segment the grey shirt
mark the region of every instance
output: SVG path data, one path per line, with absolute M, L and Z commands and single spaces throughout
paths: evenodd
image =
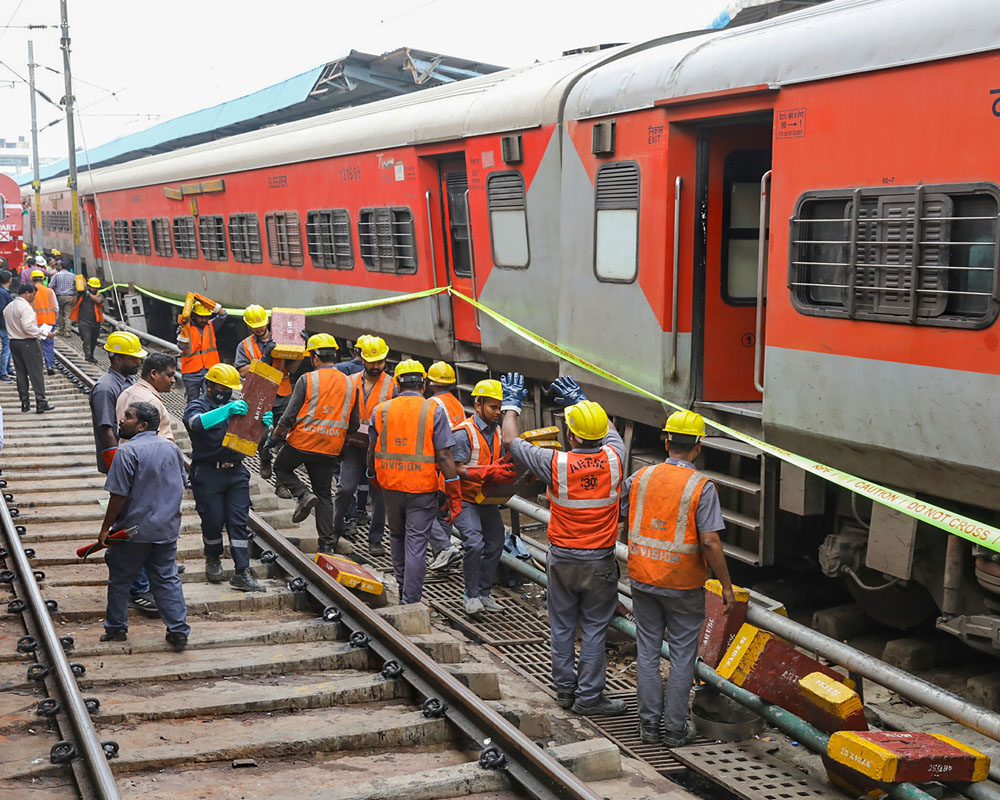
M 121 513 L 114 525 L 115 530 L 138 526 L 138 532 L 131 541 L 145 543 L 167 543 L 178 539 L 181 519 L 181 506 L 184 490 L 185 473 L 182 454 L 177 445 L 151 431 L 143 431 L 120 445 L 110 469 L 104 488 L 112 494 L 127 497 Z
M 305 373 L 299 377 L 294 386 L 284 413 L 277 423 L 287 428 L 293 428 L 305 399 L 306 388 L 310 373 Z M 348 432 L 354 432 L 358 430 L 360 423 L 360 392 L 348 382 L 348 391 L 354 391 L 355 396 L 348 422 Z M 332 369 L 336 367 L 332 364 L 320 366 L 320 369 Z
M 76 280 L 74 274 L 66 270 L 62 270 L 55 273 L 49 280 L 49 288 L 53 289 L 57 296 L 76 295 Z
M 473 453 L 468 431 L 463 428 L 453 432 L 455 442 L 452 446 L 452 455 L 455 462 L 461 464 L 468 463 Z M 492 444 L 494 434 L 497 429 L 498 425 L 488 426 L 476 412 L 473 416 L 474 423 L 488 443 Z M 499 454 L 493 454 L 498 457 L 503 454 L 503 446 L 501 441 Z
M 452 432 L 450 421 L 445 410 L 435 403 L 434 408 L 433 435 L 433 443 L 435 450 L 441 450 L 452 447 L 456 441 Z M 369 421 L 369 437 L 373 446 L 377 445 L 378 434 L 375 425 L 375 417 L 378 407 L 377 405 Z M 424 397 L 420 392 L 412 391 L 404 391 L 397 394 L 396 397 Z
M 109 369 L 96 383 L 90 395 L 90 403 L 95 441 L 97 467 L 100 472 L 106 474 L 107 472 L 101 453 L 103 447 L 99 434 L 101 428 L 109 425 L 117 442 L 118 420 L 116 409 L 116 403 L 122 392 L 134 383 L 134 378 Z

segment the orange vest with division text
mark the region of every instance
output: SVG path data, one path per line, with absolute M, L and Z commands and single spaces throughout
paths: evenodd
M 37 323 L 40 325 L 44 324 L 55 325 L 57 321 L 57 306 L 56 295 L 52 289 L 44 286 L 38 286 L 33 304 L 36 313 Z
M 190 355 L 181 357 L 181 372 L 185 374 L 194 373 L 220 363 L 217 347 L 215 331 L 212 324 L 208 323 L 202 329 L 193 324 L 189 325 L 190 345 Z
M 448 416 L 450 424 L 453 428 L 466 420 L 466 412 L 460 400 L 453 394 L 448 391 L 434 395 L 431 399 L 443 408 Z
M 499 427 L 495 428 L 491 442 L 487 440 L 476 424 L 474 417 L 470 417 L 453 427 L 453 431 L 465 430 L 469 437 L 471 448 L 471 454 L 467 464 L 471 466 L 476 465 L 487 465 L 499 461 L 501 448 L 501 439 Z M 472 502 L 481 494 L 482 484 L 470 482 L 463 479 L 461 485 L 463 499 Z
M 366 372 L 362 371 L 354 374 L 351 378 L 358 390 L 361 404 L 360 414 L 362 424 L 367 425 L 376 406 L 392 398 L 395 382 L 387 373 L 383 372 L 366 398 L 364 394 L 364 376 Z
M 672 589 L 694 589 L 703 586 L 707 578 L 707 569 L 699 539 L 696 520 L 698 504 L 708 478 L 693 469 L 665 463 L 641 468 L 633 480 L 629 497 L 628 542 L 628 570 L 630 578 L 645 584 Z
M 80 308 L 85 295 L 81 294 L 78 298 L 69 316 L 70 320 L 74 321 L 78 321 L 79 319 Z M 103 323 L 104 319 L 102 304 L 94 303 L 93 302 L 94 308 L 95 319 L 98 324 Z
M 551 516 L 548 528 L 548 537 L 551 544 L 567 548 L 594 549 L 614 547 L 618 538 L 618 522 L 622 476 L 622 463 L 614 449 L 605 444 L 595 453 L 565 452 L 554 452 L 552 459 L 552 483 L 547 491 Z
M 437 404 L 432 400 L 416 396 L 401 396 L 377 405 L 374 414 L 375 428 L 378 434 L 374 460 L 377 479 L 382 488 L 412 493 L 435 492 L 439 486 L 433 439 L 434 418 Z
M 287 436 L 287 442 L 296 449 L 331 456 L 339 455 L 343 447 L 355 398 L 355 389 L 346 376 L 332 367 L 314 370 L 300 379 L 305 381 L 305 396 L 294 426 Z
M 280 397 L 286 397 L 290 395 L 292 391 L 292 386 L 289 377 L 288 362 L 284 359 L 272 359 L 272 366 L 282 372 L 282 379 L 278 389 L 277 395 Z M 264 357 L 256 336 L 252 334 L 242 341 L 238 347 L 243 350 L 244 354 L 251 361 L 260 360 Z

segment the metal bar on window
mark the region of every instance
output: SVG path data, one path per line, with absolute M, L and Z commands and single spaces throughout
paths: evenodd
M 855 318 L 857 302 L 856 289 L 859 221 L 862 195 L 860 188 L 856 188 L 852 193 L 852 208 L 849 226 L 848 264 L 846 265 L 847 273 L 845 277 L 847 285 L 846 290 L 845 305 L 849 318 Z
M 911 324 L 917 320 L 918 304 L 919 273 L 916 266 L 921 261 L 920 242 L 922 232 L 921 228 L 924 191 L 923 185 L 918 185 L 915 190 L 914 211 L 914 217 L 912 235 L 913 242 L 911 256 L 910 278 L 911 282 L 909 296 L 909 317 Z M 900 268 L 905 267 L 905 240 L 901 236 Z M 903 229 L 905 236 L 905 222 Z

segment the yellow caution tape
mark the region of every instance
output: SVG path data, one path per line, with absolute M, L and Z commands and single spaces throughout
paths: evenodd
M 907 495 L 780 448 L 705 417 L 707 424 L 733 438 L 737 439 L 810 473 L 818 475 L 828 481 L 916 519 L 1000 553 L 1000 529 Z M 688 410 L 683 407 L 617 376 L 553 343 L 453 288 L 449 288 L 450 293 L 473 306 L 503 326 L 542 349 L 564 360 L 614 383 L 676 410 Z

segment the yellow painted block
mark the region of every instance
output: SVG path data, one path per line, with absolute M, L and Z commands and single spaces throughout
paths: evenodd
M 546 449 L 555 450 L 559 450 L 563 449 L 561 443 L 556 440 L 543 439 L 539 440 L 536 440 L 532 442 L 535 446 Z
M 254 360 L 251 364 L 248 371 L 261 377 L 276 385 L 280 385 L 283 375 L 281 371 L 259 360 Z
M 230 433 L 226 433 L 223 442 L 223 446 L 247 456 L 252 457 L 257 453 L 259 442 L 247 440 Z
M 722 595 L 722 586 L 720 581 L 716 579 L 710 579 L 705 582 L 705 590 L 720 596 Z M 733 587 L 735 598 L 737 602 L 749 602 L 749 591 L 745 588 L 734 585 Z
M 813 672 L 800 679 L 798 683 L 801 696 L 805 698 L 816 707 L 833 715 L 840 719 L 844 719 L 862 710 L 862 704 L 860 698 L 855 691 L 843 683 L 836 681 L 820 672 Z
M 736 684 L 741 685 L 752 670 L 764 647 L 773 635 L 752 625 L 745 623 L 740 629 L 716 670 L 718 674 Z
M 849 767 L 862 774 L 877 781 L 894 782 L 899 759 L 896 754 L 881 746 L 861 737 L 856 732 L 842 731 L 831 734 L 827 754 L 834 760 Z
M 559 432 L 559 428 L 555 426 L 551 426 L 542 428 L 530 430 L 520 434 L 519 438 L 529 442 L 535 443 L 539 440 L 548 440 L 556 438 Z
M 971 755 L 975 758 L 972 781 L 976 782 L 985 780 L 989 775 L 991 761 L 989 756 L 957 740 L 947 736 L 939 734 L 930 734 L 935 738 Z

